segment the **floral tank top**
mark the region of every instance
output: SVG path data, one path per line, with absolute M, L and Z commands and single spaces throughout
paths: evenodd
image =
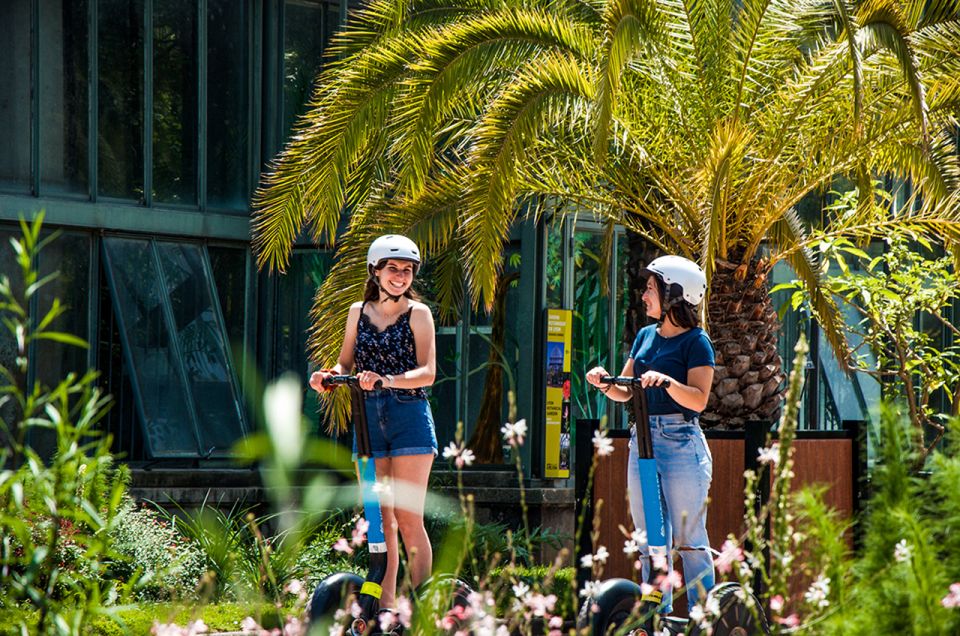
M 380 332 L 363 311 L 365 303 L 361 308 L 354 351 L 354 359 L 356 372 L 367 370 L 383 375 L 400 375 L 419 366 L 417 359 L 414 335 L 410 323 L 412 308 L 398 317 L 396 321 Z M 426 399 L 426 391 L 422 388 L 415 389 L 392 389 L 396 394 L 413 396 Z

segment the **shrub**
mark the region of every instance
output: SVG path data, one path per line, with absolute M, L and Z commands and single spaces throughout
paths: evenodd
M 201 578 L 206 571 L 206 559 L 195 543 L 182 535 L 168 521 L 161 518 L 155 510 L 137 505 L 132 499 L 127 498 L 119 510 L 115 526 L 112 531 L 113 544 L 118 557 L 110 566 L 110 576 L 122 580 L 128 580 L 139 577 L 135 593 L 137 600 L 167 600 L 172 598 L 195 597 Z

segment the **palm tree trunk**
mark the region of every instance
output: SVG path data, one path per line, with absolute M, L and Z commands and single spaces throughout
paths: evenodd
M 770 422 L 778 419 L 785 387 L 782 360 L 777 347 L 780 328 L 780 322 L 767 290 L 765 266 L 755 259 L 744 268 L 731 263 L 718 263 L 712 279 L 708 308 L 708 329 L 716 350 L 716 369 L 710 397 L 702 419 L 704 426 L 728 429 L 740 429 L 746 421 L 758 420 Z
M 480 412 L 476 421 L 472 435 L 466 446 L 475 453 L 475 461 L 482 464 L 503 463 L 501 430 L 502 422 L 503 380 L 502 355 L 505 343 L 506 296 L 511 283 L 519 278 L 519 271 L 507 274 L 503 273 L 499 276 L 495 292 L 495 299 L 491 317 L 490 350 Z

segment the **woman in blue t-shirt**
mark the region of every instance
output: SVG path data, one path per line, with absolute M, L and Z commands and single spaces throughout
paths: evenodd
M 643 272 L 647 278 L 643 299 L 647 315 L 658 321 L 639 330 L 621 375 L 640 377 L 647 397 L 654 453 L 661 482 L 662 503 L 668 551 L 675 545 L 682 547 L 683 576 L 690 608 L 714 585 L 714 569 L 706 529 L 707 499 L 712 476 L 712 458 L 699 422 L 699 416 L 707 404 L 714 374 L 715 358 L 711 341 L 699 324 L 697 309 L 706 292 L 706 278 L 702 269 L 690 260 L 677 256 L 664 256 L 651 262 Z M 627 481 L 631 512 L 636 529 L 645 531 L 635 428 L 631 435 Z M 587 373 L 586 380 L 617 402 L 626 402 L 632 397 L 629 389 L 601 383 L 599 379 L 609 374 L 603 367 L 596 367 Z M 650 553 L 642 553 L 643 580 L 649 580 Z M 668 614 L 672 609 L 672 591 L 665 590 L 662 611 Z M 655 565 L 672 569 L 669 563 Z

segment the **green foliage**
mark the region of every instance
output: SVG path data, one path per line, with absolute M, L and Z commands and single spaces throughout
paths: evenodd
M 107 613 L 106 607 L 128 596 L 134 584 L 109 579 L 109 569 L 116 556 L 113 540 L 126 483 L 126 473 L 116 468 L 110 450 L 111 439 L 96 428 L 110 404 L 95 387 L 96 375 L 91 372 L 80 377 L 70 374 L 51 387 L 26 383 L 32 370 L 27 347 L 35 340 L 51 340 L 69 346 L 87 346 L 76 337 L 54 331 L 52 326 L 65 309 L 56 300 L 38 320 L 32 321 L 28 309 L 36 293 L 56 275 L 41 279 L 33 268 L 38 252 L 56 235 L 40 240 L 42 213 L 29 224 L 21 220 L 22 239 L 11 241 L 20 270 L 18 282 L 12 284 L 6 272 L 0 280 L 0 320 L 18 347 L 14 368 L 0 367 L 0 408 L 5 402 L 13 407 L 14 419 L 2 423 L 7 442 L 0 451 L 0 607 L 21 609 L 9 623 L 35 634 L 79 634 L 95 615 Z M 30 429 L 47 429 L 55 433 L 56 449 L 52 458 L 40 457 L 28 442 Z
M 953 432 L 951 443 L 931 456 L 932 472 L 926 477 L 914 474 L 915 456 L 920 450 L 913 442 L 901 418 L 894 409 L 886 408 L 883 413 L 883 441 L 882 461 L 874 471 L 872 483 L 873 490 L 864 521 L 863 550 L 857 559 L 841 564 L 846 568 L 849 590 L 843 600 L 825 620 L 822 632 L 839 635 L 905 633 L 924 635 L 954 634 L 960 632 L 960 611 L 944 606 L 952 585 L 960 580 L 960 556 L 956 529 L 960 516 L 960 457 Z
M 927 430 L 934 433 L 927 442 L 924 456 L 940 439 L 947 414 L 941 414 L 935 399 L 942 394 L 949 413 L 957 414 L 960 404 L 956 403 L 960 387 L 960 330 L 953 323 L 953 309 L 960 296 L 960 281 L 951 255 L 937 256 L 942 247 L 915 233 L 891 233 L 877 248 L 865 251 L 847 239 L 817 235 L 816 245 L 820 253 L 824 287 L 859 320 L 846 339 L 853 346 L 848 358 L 855 370 L 870 375 L 883 382 L 888 396 L 896 395 L 902 400 L 918 435 Z M 841 218 L 857 214 L 860 202 L 857 190 L 841 195 L 829 211 Z M 799 280 L 781 287 L 796 289 L 790 301 L 794 308 L 809 301 L 809 288 Z M 947 340 L 941 338 L 942 330 L 950 334 Z M 885 195 L 880 198 L 886 204 L 890 197 Z M 810 307 L 814 314 L 820 317 L 815 307 Z
M 575 619 L 578 609 L 574 602 L 576 595 L 576 570 L 572 567 L 555 568 L 543 565 L 531 566 L 508 565 L 492 569 L 486 577 L 490 587 L 501 590 L 501 594 L 497 595 L 497 613 L 501 616 L 508 616 L 517 597 L 512 586 L 521 583 L 531 589 L 547 595 L 551 594 L 556 597 L 556 604 L 552 613 L 567 620 Z
M 135 594 L 137 600 L 158 600 L 184 598 L 195 598 L 200 581 L 207 569 L 206 558 L 195 542 L 179 533 L 174 525 L 150 508 L 137 506 L 131 499 L 126 497 L 118 512 L 115 526 L 112 531 L 113 546 L 118 556 L 109 567 L 109 577 L 121 580 L 128 580 L 140 577 Z

